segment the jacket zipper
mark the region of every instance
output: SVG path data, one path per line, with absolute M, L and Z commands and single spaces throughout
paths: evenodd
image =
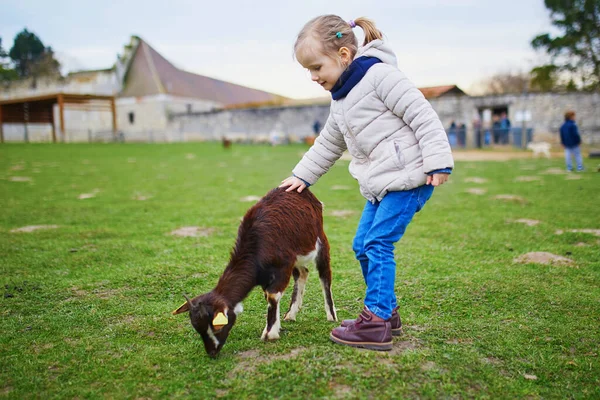
M 346 113 L 342 104 L 341 106 L 342 108 L 343 115 L 344 121 L 349 133 L 352 140 L 356 148 L 364 157 L 367 161 L 367 165 L 370 166 L 371 160 L 358 144 L 358 143 L 355 136 L 352 131 L 348 123 L 348 121 L 346 117 Z M 373 204 L 376 199 L 376 197 L 369 188 L 368 186 L 365 187 L 371 197 L 371 201 Z M 365 185 L 369 185 L 366 182 Z

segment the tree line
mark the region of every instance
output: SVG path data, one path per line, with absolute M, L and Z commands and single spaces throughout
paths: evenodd
M 60 63 L 56 60 L 53 49 L 44 45 L 40 38 L 35 34 L 25 29 L 14 37 L 13 45 L 8 52 L 3 48 L 1 36 L 0 38 L 0 82 L 8 82 L 20 79 L 31 78 L 35 79 L 39 77 L 46 76 L 59 78 L 61 76 L 60 69 Z
M 509 71 L 501 72 L 484 80 L 480 88 L 481 94 L 495 94 L 533 92 L 564 91 L 600 91 L 600 0 L 545 0 L 544 4 L 549 12 L 551 23 L 559 33 L 554 36 L 549 33 L 542 33 L 533 38 L 530 43 L 532 48 L 543 54 L 547 59 L 546 63 L 536 66 L 529 71 Z

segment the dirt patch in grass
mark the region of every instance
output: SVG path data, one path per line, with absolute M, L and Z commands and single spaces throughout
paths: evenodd
M 407 351 L 414 350 L 420 347 L 420 341 L 416 339 L 412 338 L 408 340 L 395 341 L 392 350 L 387 353 L 391 356 L 399 355 Z
M 568 175 L 564 178 L 567 180 L 579 180 L 583 178 L 579 175 Z
M 523 204 L 527 203 L 526 199 L 520 196 L 508 194 L 502 194 L 494 196 L 494 199 L 509 202 L 515 202 Z
M 76 347 L 80 344 L 80 340 L 78 339 L 74 339 L 69 337 L 65 337 L 64 339 L 63 337 L 63 342 L 64 342 L 70 346 L 72 347 Z
M 541 178 L 538 176 L 519 176 L 514 179 L 515 182 L 526 182 L 541 181 Z
M 254 371 L 258 364 L 269 364 L 275 361 L 288 360 L 295 358 L 307 349 L 305 348 L 302 347 L 293 349 L 288 354 L 261 356 L 259 351 L 254 349 L 242 352 L 240 352 L 237 356 L 239 360 L 232 372 L 233 377 L 246 371 Z
M 81 200 L 86 199 L 93 198 L 101 191 L 98 189 L 93 189 L 93 191 L 89 193 L 84 193 L 79 195 L 78 198 L 79 199 Z
M 483 184 L 488 182 L 488 180 L 484 178 L 478 177 L 469 177 L 464 180 L 464 182 L 470 183 Z
M 339 218 L 345 218 L 354 215 L 356 212 L 352 210 L 331 210 L 328 214 L 331 216 Z
M 466 192 L 471 194 L 478 195 L 483 195 L 487 193 L 487 189 L 477 188 L 468 188 Z
M 352 394 L 353 390 L 352 387 L 332 381 L 328 384 L 329 388 L 333 393 L 333 398 L 336 399 L 343 399 L 352 398 Z
M 257 350 L 253 350 L 255 349 L 251 350 L 250 350 L 242 352 L 237 355 L 238 357 L 239 358 L 243 360 L 246 359 L 258 359 L 260 356 L 260 352 Z
M 498 358 L 490 356 L 491 357 L 486 357 L 481 360 L 483 363 L 493 365 L 501 365 L 503 361 Z
M 562 256 L 557 255 L 547 252 L 532 252 L 521 255 L 513 260 L 517 263 L 528 264 L 532 263 L 546 265 L 567 266 L 574 266 L 574 262 L 570 259 Z
M 558 168 L 550 168 L 542 172 L 542 174 L 547 175 L 561 175 L 568 174 L 568 172 L 562 169 Z
M 566 232 L 577 233 L 583 233 L 595 235 L 600 237 L 600 229 L 572 229 L 568 230 L 557 230 L 554 234 L 560 235 Z
M 349 186 L 339 185 L 335 185 L 331 187 L 331 189 L 337 191 L 346 190 L 350 190 L 351 188 Z
M 430 371 L 438 369 L 437 365 L 435 362 L 431 361 L 428 361 L 421 365 L 421 370 L 427 372 L 425 371 Z
M 153 197 L 154 196 L 148 195 L 147 195 L 139 193 L 135 193 L 133 197 L 133 200 L 141 201 L 145 201 Z
M 246 196 L 242 198 L 240 198 L 241 203 L 242 202 L 256 202 L 260 200 L 262 198 L 258 196 L 248 195 L 250 196 Z
M 444 343 L 449 344 L 455 345 L 464 344 L 472 344 L 474 340 L 470 339 L 456 338 L 451 338 L 453 339 L 449 339 Z
M 32 180 L 32 178 L 31 177 L 17 176 L 13 176 L 9 178 L 9 181 L 16 182 L 31 182 Z
M 207 237 L 213 233 L 214 233 L 215 229 L 211 228 L 192 226 L 182 227 L 172 231 L 170 235 L 174 236 L 183 237 Z
M 70 288 L 71 292 L 73 296 L 65 300 L 70 301 L 76 299 L 92 296 L 105 300 L 115 297 L 121 293 L 122 289 L 114 289 L 102 288 L 102 287 L 89 290 L 85 290 L 74 286 Z
M 406 330 L 413 330 L 418 332 L 422 332 L 427 330 L 427 328 L 423 326 L 415 325 L 403 325 L 403 329 Z
M 30 233 L 39 230 L 56 229 L 60 227 L 57 225 L 32 225 L 30 226 L 26 226 L 19 228 L 13 229 L 9 232 L 14 233 Z
M 535 226 L 539 224 L 540 222 L 539 220 L 527 219 L 519 219 L 515 220 L 509 220 L 508 222 L 516 223 L 520 223 L 524 224 L 528 226 Z

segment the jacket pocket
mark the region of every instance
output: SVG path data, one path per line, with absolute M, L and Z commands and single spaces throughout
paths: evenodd
M 402 151 L 402 144 L 400 141 L 396 140 L 391 142 L 391 156 L 394 160 L 395 163 L 399 169 L 404 169 L 406 165 L 406 159 Z

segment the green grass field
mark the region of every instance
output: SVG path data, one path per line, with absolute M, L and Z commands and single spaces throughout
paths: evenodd
M 600 398 L 600 237 L 593 232 L 570 232 L 581 229 L 600 229 L 600 175 L 593 160 L 586 160 L 587 173 L 562 175 L 563 159 L 529 159 L 501 162 L 458 162 L 449 183 L 437 189 L 424 210 L 416 216 L 397 248 L 397 292 L 406 333 L 395 339 L 393 351 L 381 353 L 344 347 L 330 343 L 329 332 L 335 325 L 326 321 L 318 275 L 312 268 L 303 307 L 296 322 L 283 322 L 281 340 L 269 344 L 259 341 L 267 313 L 263 293 L 257 289 L 244 301 L 244 309 L 218 359 L 210 359 L 186 315 L 170 315 L 184 300 L 181 293 L 196 295 L 211 290 L 227 263 L 241 217 L 253 203 L 240 200 L 247 196 L 261 196 L 285 178 L 307 147 L 261 147 L 235 146 L 228 151 L 216 144 L 128 145 L 0 145 L 0 284 L 0 398 L 10 398 L 440 398 Z M 350 245 L 364 202 L 347 170 L 348 162 L 340 160 L 312 190 L 325 204 L 325 226 L 332 248 L 333 292 L 339 319 L 354 318 L 361 310 L 365 284 Z M 572 260 L 572 265 L 519 263 L 514 260 L 527 252 L 549 252 Z M 177 237 L 168 233 L 187 225 L 206 229 L 207 236 Z M 37 225 L 57 225 L 53 228 L 18 233 L 10 230 Z M 282 299 L 283 312 L 289 306 L 290 289 Z M 521 198 L 495 199 L 496 195 L 515 195 Z M 517 219 L 539 220 L 533 227 Z M 470 189 L 485 189 L 475 195 Z

